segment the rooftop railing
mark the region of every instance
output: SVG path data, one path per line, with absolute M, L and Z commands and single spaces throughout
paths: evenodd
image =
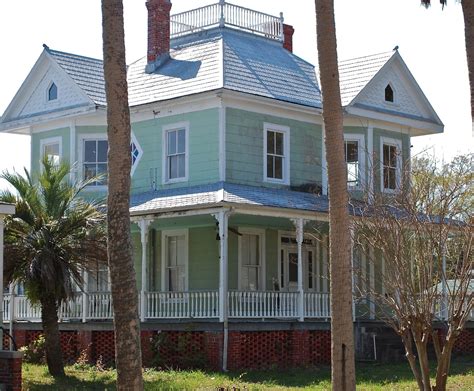
M 232 26 L 232 27 L 240 30 L 249 31 L 255 34 L 279 41 L 283 41 L 283 14 L 277 17 L 225 2 L 224 0 L 220 0 L 219 3 L 206 6 L 177 14 L 171 16 L 170 24 L 171 32 L 171 38 L 175 38 L 216 27 Z

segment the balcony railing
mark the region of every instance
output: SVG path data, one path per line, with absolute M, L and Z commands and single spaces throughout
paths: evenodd
M 218 3 L 214 4 L 173 15 L 170 17 L 171 38 L 175 38 L 216 27 L 232 26 L 234 28 L 246 31 L 269 38 L 281 41 L 283 40 L 283 16 L 277 17 L 221 1 Z

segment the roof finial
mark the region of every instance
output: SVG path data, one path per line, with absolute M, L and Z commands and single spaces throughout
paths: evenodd
M 399 47 L 397 44 L 393 49 L 393 51 L 398 51 Z
M 42 45 L 45 50 L 49 50 L 49 46 L 47 44 L 43 43 L 43 45 Z

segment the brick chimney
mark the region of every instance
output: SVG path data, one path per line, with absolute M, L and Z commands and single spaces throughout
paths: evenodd
M 170 44 L 170 12 L 172 5 L 170 0 L 147 0 L 146 5 L 148 12 L 148 38 L 147 61 L 146 71 L 150 73 L 154 72 L 159 66 L 169 58 Z
M 293 35 L 295 31 L 295 30 L 292 25 L 283 24 L 283 30 L 284 40 L 283 47 L 288 50 L 288 51 L 293 52 Z

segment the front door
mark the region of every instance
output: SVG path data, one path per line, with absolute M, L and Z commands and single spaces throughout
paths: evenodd
M 298 253 L 296 247 L 286 247 L 281 250 L 280 279 L 280 289 L 283 291 L 296 292 L 298 289 Z M 313 290 L 314 288 L 315 274 L 313 250 L 304 247 L 302 251 L 303 261 L 303 286 L 305 290 Z

